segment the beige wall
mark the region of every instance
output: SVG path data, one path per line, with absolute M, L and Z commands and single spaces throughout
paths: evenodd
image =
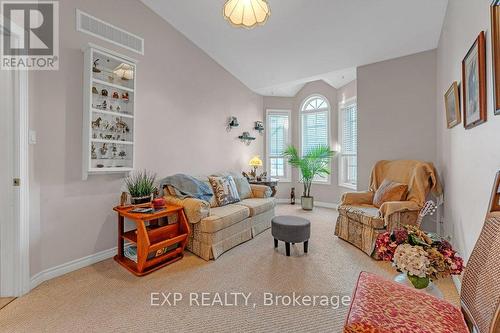
M 83 58 L 82 47 L 91 42 L 133 57 L 139 60 L 137 78 L 136 157 L 137 167 L 153 170 L 161 177 L 178 172 L 198 174 L 227 169 L 242 170 L 253 155 L 262 154 L 263 140 L 261 136 L 248 147 L 235 138 L 244 130 L 252 131 L 253 121 L 262 120 L 262 98 L 249 90 L 198 48 L 140 2 L 133 0 L 75 0 L 60 2 L 60 71 L 30 72 L 30 107 L 31 127 L 37 131 L 38 143 L 31 147 L 32 168 L 31 173 L 32 191 L 31 195 L 32 207 L 30 238 L 31 275 L 46 269 L 116 246 L 116 218 L 111 209 L 118 202 L 122 179 L 122 175 L 109 175 L 91 176 L 88 181 L 81 181 L 82 150 Z M 145 38 L 145 56 L 140 56 L 75 30 L 75 8 L 80 9 Z M 238 116 L 241 126 L 228 134 L 225 129 L 226 118 L 231 115 Z
M 495 172 L 500 169 L 500 150 L 498 146 L 500 139 L 500 116 L 495 116 L 493 112 L 492 58 L 491 51 L 490 19 L 489 12 L 490 0 L 454 0 L 449 3 L 437 53 L 437 112 L 436 116 L 438 161 L 445 189 L 444 218 L 444 226 L 446 233 L 452 236 L 454 244 L 467 259 L 470 254 L 482 227 L 487 207 Z M 488 122 L 466 131 L 461 123 L 452 129 L 446 129 L 444 102 L 444 95 L 453 81 L 461 82 L 461 62 L 481 30 L 486 31 L 487 41 L 487 92 Z
M 296 147 L 300 146 L 300 116 L 299 112 L 302 102 L 311 95 L 316 94 L 320 94 L 327 98 L 331 108 L 330 121 L 331 128 L 330 145 L 334 150 L 337 145 L 338 141 L 338 90 L 323 81 L 319 80 L 307 84 L 293 97 L 264 97 L 264 113 L 266 109 L 284 109 L 292 111 L 292 142 Z M 348 190 L 338 186 L 338 168 L 337 159 L 335 158 L 332 164 L 331 184 L 313 184 L 311 192 L 316 201 L 335 204 L 339 201 L 342 194 Z M 298 182 L 299 178 L 297 170 L 293 169 L 292 174 L 292 183 L 280 183 L 278 191 L 277 197 L 283 199 L 289 199 L 291 187 L 295 187 L 297 197 L 301 197 L 303 186 Z M 353 93 L 352 87 L 345 93 Z
M 384 159 L 416 159 L 434 162 L 436 155 L 435 113 L 436 89 L 436 50 L 359 67 L 357 71 L 358 137 L 358 189 L 368 189 L 370 172 L 376 161 Z
M 344 102 L 355 97 L 357 97 L 357 82 L 358 81 L 354 80 L 349 83 L 345 85 L 337 90 L 337 100 L 339 104 Z

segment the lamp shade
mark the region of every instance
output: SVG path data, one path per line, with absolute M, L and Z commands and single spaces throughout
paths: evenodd
M 252 158 L 249 162 L 249 166 L 258 167 L 262 166 L 263 164 L 263 163 L 259 156 L 256 156 Z
M 113 73 L 119 77 L 125 80 L 130 80 L 134 78 L 134 71 L 132 66 L 128 64 L 122 63 L 113 70 Z
M 253 28 L 256 25 L 263 25 L 267 20 L 270 15 L 270 9 L 266 0 L 227 0 L 223 10 L 224 18 L 229 21 L 233 25 L 239 27 Z

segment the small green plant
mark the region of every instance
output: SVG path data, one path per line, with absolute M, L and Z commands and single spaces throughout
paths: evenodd
M 317 176 L 324 177 L 330 174 L 329 162 L 336 152 L 332 151 L 329 146 L 321 145 L 308 152 L 305 156 L 301 157 L 297 149 L 293 146 L 288 146 L 282 155 L 287 158 L 290 165 L 300 170 L 301 176 L 301 180 L 304 186 L 303 197 L 310 197 L 310 193 L 313 180 Z
M 142 197 L 149 196 L 154 193 L 156 189 L 154 185 L 156 178 L 156 174 L 144 170 L 142 171 L 137 171 L 132 173 L 125 179 L 125 183 L 127 187 L 128 191 L 132 197 Z

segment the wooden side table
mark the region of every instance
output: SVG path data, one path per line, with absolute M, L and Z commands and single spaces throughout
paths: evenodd
M 112 208 L 118 215 L 118 252 L 114 259 L 125 268 L 137 276 L 143 276 L 174 262 L 182 259 L 184 250 L 187 243 L 190 232 L 190 228 L 186 217 L 182 207 L 169 205 L 162 210 L 147 214 L 130 212 L 136 207 L 148 207 L 150 204 L 134 206 L 123 207 L 119 206 Z M 135 244 L 137 247 L 137 263 L 124 255 L 124 250 L 125 240 Z M 177 223 L 163 226 L 158 226 L 157 221 L 161 218 L 167 217 L 177 215 Z M 125 218 L 132 220 L 136 224 L 136 229 L 124 232 L 124 222 Z M 177 248 L 164 253 L 164 249 L 177 244 Z
M 248 180 L 250 184 L 261 185 L 265 185 L 270 187 L 272 191 L 272 197 L 274 197 L 276 195 L 277 189 L 276 189 L 278 185 L 278 179 L 268 178 L 267 179 L 263 179 L 259 181 L 255 179 Z

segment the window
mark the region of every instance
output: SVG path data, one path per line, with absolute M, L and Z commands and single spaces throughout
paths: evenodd
M 330 137 L 329 139 L 330 130 L 329 119 L 330 107 L 328 101 L 322 96 L 314 95 L 307 98 L 303 103 L 300 111 L 301 125 L 301 152 L 302 156 L 306 155 L 310 150 L 321 145 L 329 145 Z M 329 183 L 330 181 L 329 177 L 318 177 L 313 181 L 321 183 Z
M 287 146 L 291 143 L 291 139 L 290 116 L 291 112 L 287 110 L 266 110 L 266 153 L 267 151 L 266 161 L 267 171 L 270 177 L 277 178 L 284 182 L 291 182 L 291 169 L 287 161 L 282 155 Z
M 355 98 L 339 104 L 339 129 L 340 135 L 339 140 L 340 144 L 339 169 L 339 185 L 353 189 L 357 189 L 357 104 Z

